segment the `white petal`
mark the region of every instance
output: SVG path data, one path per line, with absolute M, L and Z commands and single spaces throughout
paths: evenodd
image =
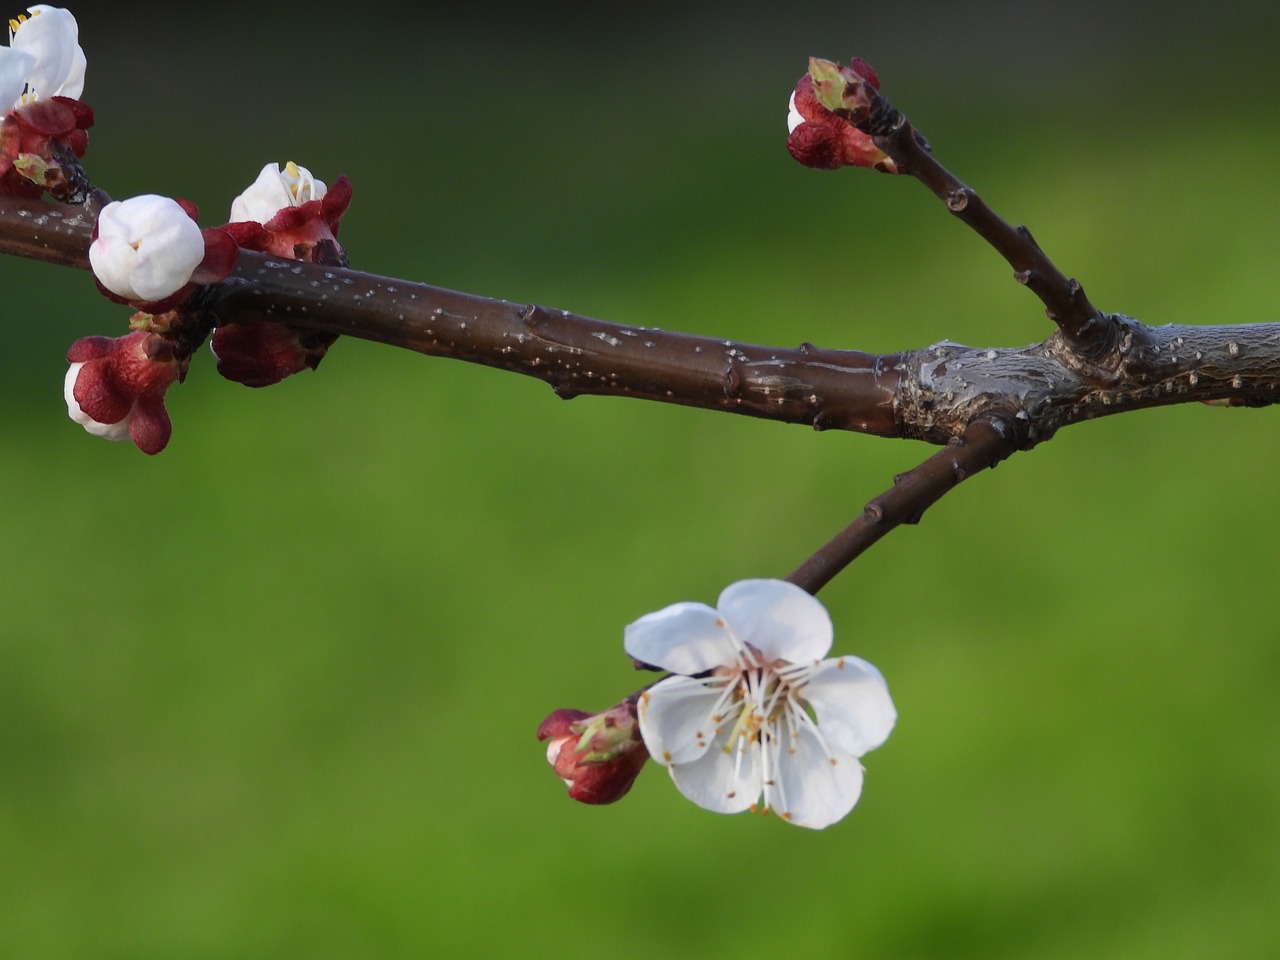
M 780 659 L 795 663 L 815 661 L 825 656 L 831 647 L 833 630 L 829 614 L 818 600 L 795 584 L 780 580 L 758 579 L 737 582 L 726 588 L 720 596 L 717 606 L 739 640 L 759 649 L 767 660 Z
M 793 89 L 789 100 L 787 121 L 788 125 L 788 134 L 792 133 L 801 124 L 805 121 L 804 117 L 800 114 L 796 106 L 796 95 Z
M 0 112 L 6 112 L 16 104 L 23 93 L 26 85 L 26 77 L 35 64 L 35 58 L 30 54 L 7 47 L 0 47 Z
M 89 258 L 95 275 L 104 286 L 121 297 L 133 300 L 156 300 L 175 292 L 187 283 L 204 256 L 204 240 L 199 228 L 178 203 L 170 198 L 153 195 L 144 195 L 124 201 L 114 201 L 103 208 L 98 221 L 98 238 L 90 245 Z
M 731 748 L 726 754 L 724 746 L 730 731 L 725 729 L 720 739 L 698 759 L 688 763 L 670 764 L 669 769 L 675 785 L 686 798 L 706 809 L 722 813 L 739 813 L 748 809 L 759 800 L 762 786 L 761 753 L 758 741 L 752 741 L 747 746 Z
M 74 397 L 74 387 L 79 375 L 80 370 L 84 367 L 84 362 L 71 363 L 64 380 L 64 397 L 68 411 L 68 416 L 77 423 L 83 425 L 90 419 L 83 411 Z
M 87 60 L 82 48 L 78 44 L 73 52 L 73 58 L 70 70 L 60 86 L 48 95 L 52 96 L 61 96 L 79 100 L 83 92 Z
M 766 783 L 764 790 L 765 803 L 776 813 L 790 823 L 815 829 L 821 829 L 841 819 L 850 812 L 860 796 L 863 779 L 863 768 L 856 758 L 837 752 L 829 752 L 818 730 L 807 724 L 802 724 L 791 741 L 792 749 L 781 754 L 779 768 Z
M 879 746 L 887 739 L 896 721 L 896 711 L 884 679 L 878 669 L 860 658 L 847 656 L 823 661 L 810 674 L 801 694 L 814 710 L 819 730 L 825 739 L 836 748 L 857 757 Z
M 132 412 L 116 424 L 104 424 L 94 420 L 83 411 L 74 397 L 74 387 L 84 362 L 71 364 L 64 380 L 64 398 L 67 404 L 68 416 L 92 435 L 115 441 L 122 441 L 130 439 L 129 430 Z
M 78 27 L 74 17 L 68 10 L 46 5 L 37 5 L 30 8 L 31 16 L 22 22 L 14 33 L 11 43 L 12 48 L 26 52 L 35 57 L 36 63 L 27 76 L 27 82 L 39 96 L 54 96 L 62 88 L 77 66 L 77 49 L 83 59 L 83 52 L 78 45 Z
M 734 664 L 738 650 L 724 618 L 714 609 L 702 603 L 680 602 L 644 616 L 627 626 L 624 631 L 624 648 L 629 655 L 641 661 L 679 674 L 692 675 L 723 665 Z
M 232 201 L 230 222 L 240 222 L 251 221 L 264 224 L 273 218 L 280 210 L 293 205 L 293 199 L 285 179 L 276 163 L 268 163 L 261 170 L 253 184 Z
M 713 719 L 720 697 L 721 688 L 709 687 L 702 681 L 680 676 L 671 676 L 660 682 L 642 694 L 637 705 L 637 713 L 642 737 L 651 756 L 665 764 L 690 762 L 701 756 L 716 736 L 718 727 L 723 731 L 732 726 L 732 721 L 718 723 Z

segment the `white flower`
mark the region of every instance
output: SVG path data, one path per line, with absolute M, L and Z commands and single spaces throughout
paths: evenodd
M 73 15 L 66 9 L 40 4 L 28 8 L 30 14 L 10 21 L 10 47 L 0 49 L 0 106 L 17 105 L 43 97 L 61 96 L 78 99 L 82 93 L 87 62 L 83 51 L 78 42 L 78 25 Z
M 282 172 L 276 163 L 269 163 L 264 166 L 253 184 L 232 201 L 230 222 L 240 222 L 251 221 L 266 225 L 283 208 L 300 205 L 314 199 L 322 199 L 327 191 L 325 184 L 314 178 L 308 169 L 289 161 Z
M 832 624 L 824 607 L 802 588 L 780 580 L 746 580 L 724 589 L 715 608 L 699 603 L 678 603 L 643 617 L 625 629 L 625 649 L 631 657 L 674 673 L 642 694 L 637 708 L 640 730 L 651 756 L 667 765 L 678 789 L 690 800 L 712 811 L 737 814 L 762 802 L 790 823 L 822 829 L 845 816 L 859 799 L 864 771 L 858 758 L 886 741 L 897 716 L 883 677 L 875 667 L 856 657 L 824 658 L 832 643 Z
M 143 301 L 159 300 L 177 291 L 187 283 L 205 255 L 205 243 L 199 227 L 174 199 L 155 195 L 143 195 L 106 204 L 98 218 L 98 237 L 90 245 L 89 258 L 95 276 L 107 289 L 128 300 Z

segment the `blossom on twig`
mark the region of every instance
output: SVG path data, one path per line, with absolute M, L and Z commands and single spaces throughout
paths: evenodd
M 88 337 L 76 341 L 68 350 L 67 358 L 70 363 L 64 382 L 64 393 L 69 417 L 93 435 L 117 441 L 132 440 L 142 452 L 153 455 L 166 447 L 171 435 L 171 422 L 164 405 L 165 394 L 170 385 L 184 378 L 189 358 L 178 357 L 164 339 L 145 330 L 136 330 L 120 338 Z
M 625 650 L 637 660 L 673 673 L 640 695 L 638 710 L 639 727 L 651 756 L 666 765 L 678 789 L 689 799 L 713 812 L 736 813 L 752 808 L 773 809 L 786 821 L 811 828 L 827 827 L 847 814 L 859 799 L 864 771 L 858 758 L 883 743 L 894 726 L 896 712 L 883 677 L 875 667 L 854 656 L 824 659 L 832 644 L 832 625 L 826 610 L 814 597 L 788 581 L 747 579 L 724 589 L 715 608 L 701 603 L 678 603 L 640 618 L 625 629 Z
M 853 125 L 867 119 L 873 95 L 879 90 L 879 81 L 873 69 L 863 60 L 855 58 L 846 66 L 811 57 L 810 71 L 799 79 L 788 103 L 788 149 L 794 159 L 806 166 L 828 170 L 846 166 L 870 167 L 887 173 L 898 173 L 897 166 L 875 143 L 872 137 Z
M 339 177 L 331 189 L 313 177 L 308 169 L 289 161 L 282 170 L 275 162 L 265 165 L 252 185 L 232 201 L 230 222 L 223 228 L 241 248 L 309 262 L 345 265 L 345 253 L 337 241 L 340 220 L 351 199 L 351 183 L 345 176 Z M 216 328 L 209 343 L 218 361 L 217 370 L 222 376 L 251 387 L 269 386 L 305 369 L 316 369 L 337 336 L 265 320 L 249 324 L 229 323 Z
M 110 299 L 151 314 L 161 314 L 183 304 L 198 285 L 216 283 L 232 272 L 239 250 L 232 237 L 222 228 L 200 229 L 196 223 L 197 209 L 188 202 L 157 195 L 143 195 L 107 204 L 98 216 L 88 258 L 100 291 Z
M 78 41 L 78 28 L 74 17 L 65 9 L 40 4 L 29 8 L 31 15 L 10 20 L 10 46 L 0 48 L 0 111 L 5 112 L 0 124 L 0 193 L 36 198 L 48 190 L 58 199 L 81 203 L 87 190 L 77 160 L 87 150 L 87 130 L 93 123 L 93 110 L 78 100 L 83 90 L 86 60 Z
M 124 300 L 134 302 L 160 301 L 186 286 L 205 254 L 205 245 L 200 228 L 186 210 L 175 199 L 157 195 L 143 195 L 107 204 L 99 215 L 95 237 L 89 249 L 89 260 L 95 276 L 102 286 Z

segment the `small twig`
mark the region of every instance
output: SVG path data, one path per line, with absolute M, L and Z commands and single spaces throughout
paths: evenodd
M 1023 442 L 1015 423 L 995 418 L 984 418 L 971 423 L 962 434 L 917 467 L 895 478 L 894 486 L 869 502 L 855 520 L 789 575 L 787 579 L 811 593 L 816 593 L 863 552 L 898 525 L 917 523 L 928 508 L 967 477 L 994 466 L 1018 449 Z
M 1013 267 L 1015 278 L 1039 297 L 1046 307 L 1046 314 L 1057 325 L 1073 350 L 1085 360 L 1092 360 L 1113 348 L 1116 326 L 1090 302 L 1079 282 L 1066 277 L 1044 253 L 1025 226 L 1013 227 L 994 212 L 978 194 L 943 167 L 924 144 L 909 120 L 877 92 L 872 99 L 870 119 L 857 126 L 875 139 L 876 145 L 893 159 L 900 172 L 915 177 L 944 202 L 951 213 L 978 233 Z

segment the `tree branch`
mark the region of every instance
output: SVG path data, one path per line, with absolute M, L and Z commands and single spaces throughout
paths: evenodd
M 608 322 L 531 304 L 520 305 L 418 283 L 240 250 L 234 273 L 221 282 L 203 288 L 181 309 L 191 327 L 182 333 L 197 342 L 216 325 L 273 321 L 308 330 L 355 337 L 536 377 L 565 399 L 585 394 L 625 396 L 834 429 L 929 441 L 945 448 L 895 480 L 895 486 L 869 502 L 856 520 L 792 573 L 789 579 L 814 593 L 872 544 L 900 523 L 912 523 L 960 481 L 1054 435 L 1063 426 L 1112 413 L 1196 400 L 1259 407 L 1280 400 L 1280 324 L 1217 327 L 1179 326 L 1149 327 L 1122 315 L 1102 315 L 1088 300 L 1079 284 L 1060 273 L 1023 227 L 1012 228 L 934 159 L 906 119 L 877 94 L 866 130 L 899 167 L 925 184 L 1014 267 L 1016 278 L 1039 296 L 1060 329 L 1041 343 L 1019 348 L 978 348 L 947 342 L 892 355 L 821 349 L 806 343 L 795 349 L 768 347 Z M 85 269 L 96 209 L 0 196 L 0 252 Z
M 788 576 L 788 580 L 814 594 L 862 553 L 898 525 L 918 523 L 925 510 L 967 477 L 995 465 L 1015 451 L 1021 444 L 1019 424 L 993 418 L 983 418 L 969 425 L 945 447 L 918 466 L 894 478 L 894 486 L 869 502 L 854 521 Z

